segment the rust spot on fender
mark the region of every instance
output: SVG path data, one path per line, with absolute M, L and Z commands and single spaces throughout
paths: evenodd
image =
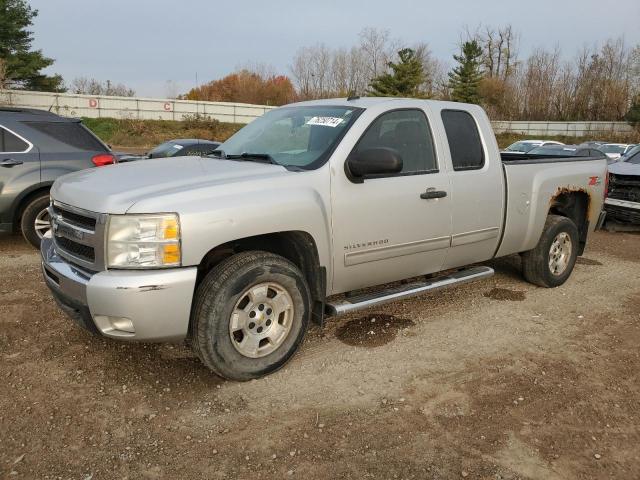
M 573 185 L 564 186 L 558 187 L 555 193 L 551 197 L 549 203 L 549 209 L 559 204 L 558 198 L 563 195 L 567 195 L 575 193 L 581 193 L 587 195 L 586 215 L 586 219 L 589 219 L 591 215 L 591 194 L 586 188 L 582 186 Z

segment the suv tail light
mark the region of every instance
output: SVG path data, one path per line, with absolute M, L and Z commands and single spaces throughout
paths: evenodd
M 109 165 L 116 163 L 117 163 L 116 157 L 114 155 L 110 154 L 99 154 L 92 157 L 92 162 L 93 162 L 95 166 L 99 167 Z

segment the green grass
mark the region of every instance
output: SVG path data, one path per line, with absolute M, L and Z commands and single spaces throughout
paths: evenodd
M 82 119 L 84 124 L 106 143 L 114 147 L 122 147 L 147 149 L 171 139 L 180 138 L 198 138 L 202 139 L 224 141 L 243 126 L 242 124 L 223 123 L 216 120 L 199 118 L 190 119 L 182 121 L 160 120 L 144 120 L 101 118 L 86 118 Z

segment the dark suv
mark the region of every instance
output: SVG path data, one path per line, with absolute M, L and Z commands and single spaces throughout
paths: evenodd
M 40 240 L 49 228 L 49 220 L 47 210 L 49 202 L 49 190 L 54 181 L 61 175 L 82 169 L 113 164 L 116 160 L 108 146 L 102 142 L 77 119 L 64 118 L 52 113 L 40 110 L 0 107 L 0 232 L 13 232 L 21 230 L 26 240 L 36 247 L 40 245 Z

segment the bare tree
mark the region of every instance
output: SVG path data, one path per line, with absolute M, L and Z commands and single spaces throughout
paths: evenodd
M 70 89 L 72 93 L 80 94 L 97 95 L 134 97 L 135 91 L 120 83 L 114 83 L 109 80 L 101 82 L 93 78 L 81 77 L 77 77 L 71 82 Z
M 1 57 L 0 59 L 0 89 L 1 89 L 7 88 L 8 78 L 7 80 L 6 71 L 6 67 L 5 62 Z
M 311 58 L 313 55 L 313 51 L 312 47 L 301 47 L 295 54 L 291 68 L 290 68 L 297 87 L 299 96 L 303 99 L 309 99 L 314 98 L 313 85 L 312 86 L 313 75 L 311 63 Z
M 549 51 L 542 49 L 536 49 L 529 57 L 522 77 L 520 81 L 522 107 L 521 111 L 525 118 L 533 120 L 546 120 L 550 118 L 550 100 L 553 96 L 557 80 L 560 55 L 560 51 L 558 47 L 553 51 Z
M 446 69 L 443 63 L 434 57 L 427 43 L 423 42 L 414 45 L 412 48 L 415 52 L 415 55 L 421 60 L 424 74 L 424 81 L 420 88 L 423 96 L 429 98 L 433 98 L 441 96 L 442 90 L 442 83 L 448 83 L 446 80 Z
M 483 49 L 483 59 L 486 75 L 489 77 L 497 77 L 506 81 L 513 72 L 517 64 L 518 45 L 519 37 L 510 24 L 496 29 L 490 26 L 485 26 L 481 34 L 479 33 L 474 34 Z
M 395 53 L 390 38 L 390 33 L 388 29 L 378 29 L 370 27 L 366 27 L 359 33 L 360 41 L 360 47 L 364 54 L 367 62 L 369 78 L 374 78 L 385 72 L 392 53 Z M 389 51 L 393 48 L 393 52 Z

